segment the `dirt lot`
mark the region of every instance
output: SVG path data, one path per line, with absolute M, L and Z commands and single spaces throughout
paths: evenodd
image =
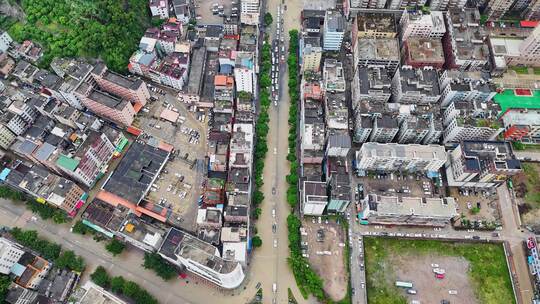
M 467 272 L 469 268 L 469 264 L 463 257 L 442 257 L 431 254 L 422 256 L 398 255 L 394 254 L 390 259 L 391 263 L 398 266 L 394 277 L 389 284 L 395 284 L 395 280 L 405 281 L 413 283 L 413 289 L 417 291 L 417 295 L 411 295 L 407 294 L 405 289 L 402 291 L 409 301 L 417 300 L 421 303 L 439 303 L 444 299 L 448 300 L 452 303 L 469 304 L 480 303 L 476 301 Z M 446 271 L 445 279 L 437 279 L 433 272 L 432 263 L 437 264 Z M 450 295 L 448 290 L 456 290 L 458 295 Z
M 313 222 L 313 217 L 306 217 L 301 225 L 306 228 L 307 236 L 307 251 L 309 255 L 309 260 L 311 265 L 315 270 L 324 280 L 324 290 L 329 295 L 332 300 L 337 301 L 341 300 L 347 295 L 348 279 L 345 263 L 344 251 L 345 233 L 340 225 L 333 220 L 328 220 L 328 225 L 323 219 L 319 225 L 318 221 Z M 324 241 L 321 242 L 317 241 L 318 229 L 322 229 L 324 233 Z M 325 252 L 330 255 L 321 254 Z
M 174 146 L 176 152 L 167 163 L 159 177 L 157 184 L 157 189 L 152 190 L 149 195 L 149 199 L 171 209 L 182 227 L 190 231 L 194 231 L 198 206 L 196 201 L 201 193 L 201 186 L 204 176 L 204 157 L 206 153 L 207 118 L 203 121 L 198 120 L 196 114 L 187 110 L 185 105 L 170 94 L 163 95 L 157 94 L 158 100 L 146 105 L 147 112 L 141 111 L 138 116 L 136 125 L 146 133 L 162 139 Z M 167 107 L 171 110 L 177 111 L 180 117 L 184 117 L 185 121 L 181 119 L 174 123 L 160 119 L 160 115 Z M 195 142 L 194 132 L 200 134 Z

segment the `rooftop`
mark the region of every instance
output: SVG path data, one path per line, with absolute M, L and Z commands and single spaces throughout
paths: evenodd
M 408 38 L 406 42 L 408 54 L 408 61 L 413 63 L 415 62 L 427 64 L 444 64 L 445 60 L 441 39 L 415 38 Z
M 195 48 L 192 55 L 191 66 L 189 74 L 189 79 L 187 89 L 187 93 L 192 94 L 199 94 L 202 86 L 202 80 L 204 76 L 204 64 L 206 60 L 206 50 L 205 46 L 200 48 Z
M 413 92 L 419 92 L 426 95 L 431 96 L 436 96 L 440 95 L 439 80 L 437 72 L 435 69 L 423 68 L 412 68 L 409 66 L 402 66 L 399 70 L 400 75 L 401 89 L 402 93 Z
M 523 38 L 500 38 L 490 37 L 490 43 L 492 52 L 494 56 L 516 56 L 516 57 L 521 55 L 519 48 L 521 44 L 524 40 Z
M 225 260 L 221 258 L 218 249 L 212 245 L 201 240 L 195 237 L 185 233 L 175 228 L 171 228 L 168 233 L 162 245 L 159 250 L 159 253 L 164 255 L 173 260 L 178 260 L 179 257 L 192 261 L 221 274 L 226 274 L 231 272 L 238 266 L 237 262 Z
M 487 60 L 489 56 L 489 50 L 486 41 L 487 36 L 483 26 L 480 26 L 480 14 L 477 8 L 466 8 L 462 9 L 451 9 L 448 14 L 452 22 L 453 34 L 455 45 L 453 49 L 456 53 L 458 59 L 465 60 L 469 59 L 482 60 Z
M 456 210 L 457 205 L 452 197 L 440 198 L 404 197 L 390 196 L 384 196 L 373 194 L 369 194 L 369 201 L 370 209 L 377 212 L 380 215 L 411 215 L 429 217 L 434 217 L 451 218 L 458 215 L 457 208 Z
M 437 159 L 442 161 L 446 161 L 446 152 L 444 146 L 434 145 L 402 144 L 398 144 L 392 143 L 384 144 L 368 142 L 363 144 L 359 152 L 369 157 L 385 158 L 390 157 L 397 158 L 420 159 Z
M 363 60 L 388 60 L 399 61 L 399 47 L 397 38 L 389 38 L 391 39 L 383 38 L 371 38 L 369 39 L 359 39 L 357 45 L 358 50 L 359 58 Z
M 143 199 L 151 185 L 154 181 L 168 159 L 169 152 L 137 141 L 130 146 L 116 169 L 103 186 L 102 189 L 128 201 L 136 205 Z
M 326 59 L 324 62 L 323 75 L 325 86 L 325 91 L 332 91 L 341 92 L 345 91 L 346 86 L 345 83 L 345 78 L 342 63 L 334 59 Z
M 344 32 L 345 30 L 345 20 L 343 16 L 342 16 L 340 12 L 331 10 L 327 10 L 326 12 L 324 24 L 326 31 L 335 32 Z
M 364 95 L 382 93 L 390 94 L 393 75 L 384 67 L 373 66 L 365 67 L 358 67 L 358 75 L 359 81 L 360 93 Z
M 540 90 L 509 89 L 507 89 L 502 92 L 494 96 L 494 101 L 500 105 L 501 109 L 501 114 L 505 112 L 509 109 L 515 108 L 534 109 L 540 109 Z
M 510 109 L 503 114 L 502 118 L 506 126 L 507 125 L 515 125 L 532 126 L 536 126 L 540 125 L 540 110 L 514 109 Z
M 461 149 L 467 161 L 465 163 L 467 169 L 471 171 L 478 171 L 484 168 L 490 167 L 490 163 L 494 163 L 494 170 L 521 170 L 521 162 L 515 158 L 510 142 L 494 141 L 465 141 L 460 144 Z
M 367 13 L 363 14 L 358 14 L 357 19 L 358 32 L 366 32 L 389 33 L 396 33 L 397 29 L 396 19 L 393 13 L 388 14 L 380 13 Z
M 328 93 L 325 97 L 326 112 L 325 112 L 327 119 L 327 125 L 329 128 L 342 129 L 348 129 L 348 108 L 344 94 L 334 94 Z
M 89 93 L 88 98 L 94 101 L 104 105 L 110 108 L 113 108 L 121 111 L 122 110 L 127 106 L 128 102 L 127 100 L 121 99 L 109 94 L 102 91 L 95 89 L 91 89 L 90 94 Z

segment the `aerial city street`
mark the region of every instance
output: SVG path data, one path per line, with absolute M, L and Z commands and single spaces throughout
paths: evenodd
M 0 302 L 13 304 L 62 303 L 169 304 L 236 303 L 447 304 L 540 304 L 540 0 L 487 0 L 483 1 L 395 0 L 364 1 L 281 0 L 0 0 Z

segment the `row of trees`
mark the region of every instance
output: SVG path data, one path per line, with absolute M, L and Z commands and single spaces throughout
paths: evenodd
M 34 213 L 39 215 L 43 220 L 51 219 L 58 224 L 64 223 L 68 221 L 68 217 L 64 211 L 50 206 L 46 204 L 39 203 L 32 198 L 27 198 L 22 192 L 14 190 L 7 186 L 0 186 L 0 198 L 5 198 L 17 202 L 24 202 L 27 208 L 31 210 Z
M 77 256 L 72 250 L 63 250 L 59 244 L 53 243 L 39 237 L 38 233 L 34 230 L 23 230 L 15 226 L 10 232 L 13 238 L 22 245 L 31 249 L 39 253 L 44 258 L 48 260 L 53 261 L 55 266 L 60 269 L 67 269 L 79 272 L 83 271 L 85 267 L 85 263 L 81 256 Z
M 139 40 L 150 22 L 147 6 L 148 0 L 96 0 L 92 1 L 70 0 L 22 0 L 21 5 L 27 17 L 26 23 L 17 23 L 11 26 L 9 30 L 10 35 L 16 40 L 30 39 L 40 43 L 47 49 L 40 65 L 47 66 L 54 57 L 101 57 L 111 69 L 120 72 L 127 72 L 127 62 L 133 51 L 137 48 Z
M 129 303 L 144 304 L 158 304 L 158 301 L 152 295 L 142 288 L 135 282 L 126 280 L 125 278 L 121 276 L 113 277 L 111 278 L 103 266 L 99 266 L 90 276 L 91 280 L 96 284 L 106 289 L 110 289 L 114 293 L 121 296 L 124 296 L 130 299 Z
M 264 195 L 261 190 L 260 190 L 263 184 L 263 172 L 265 164 L 265 158 L 268 150 L 267 143 L 267 135 L 269 131 L 269 120 L 268 109 L 271 104 L 271 93 L 270 89 L 271 83 L 271 47 L 268 41 L 266 40 L 262 48 L 261 55 L 261 67 L 259 84 L 260 88 L 259 97 L 259 102 L 260 108 L 258 117 L 255 128 L 256 134 L 256 141 L 254 157 L 255 161 L 254 172 L 256 187 L 252 200 L 254 209 L 253 212 L 254 217 L 257 218 L 261 215 L 262 211 L 259 206 L 264 199 Z M 254 247 L 258 247 L 262 246 L 262 241 L 259 236 L 255 236 L 252 240 L 252 244 Z
M 289 52 L 287 61 L 289 74 L 288 85 L 290 101 L 289 116 L 288 122 L 289 126 L 289 133 L 288 138 L 289 152 L 286 159 L 290 162 L 290 172 L 286 179 L 289 185 L 287 192 L 287 201 L 293 210 L 298 203 L 297 192 L 298 177 L 297 173 L 298 169 L 298 164 L 296 155 L 297 131 L 297 119 L 299 95 L 298 70 L 298 30 L 291 30 L 289 33 Z
M 289 110 L 289 134 L 288 138 L 289 146 L 289 151 L 287 158 L 290 163 L 290 172 L 286 179 L 289 185 L 287 192 L 287 201 L 293 211 L 287 218 L 288 232 L 290 255 L 288 259 L 288 263 L 292 269 L 295 280 L 303 297 L 307 299 L 309 293 L 313 294 L 318 300 L 324 303 L 329 300 L 323 289 L 323 281 L 318 275 L 310 266 L 306 258 L 302 256 L 300 244 L 301 240 L 300 232 L 301 222 L 299 218 L 294 214 L 294 210 L 298 202 L 297 194 L 298 184 L 298 164 L 296 155 L 298 107 L 299 99 L 298 64 L 298 44 L 299 38 L 297 29 L 289 31 L 289 44 L 288 67 L 289 75 L 288 86 L 291 103 Z

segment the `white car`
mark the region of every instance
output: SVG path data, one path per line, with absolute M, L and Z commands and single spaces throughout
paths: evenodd
M 273 247 L 276 248 L 278 247 L 278 244 L 277 239 L 274 239 L 273 243 Z

